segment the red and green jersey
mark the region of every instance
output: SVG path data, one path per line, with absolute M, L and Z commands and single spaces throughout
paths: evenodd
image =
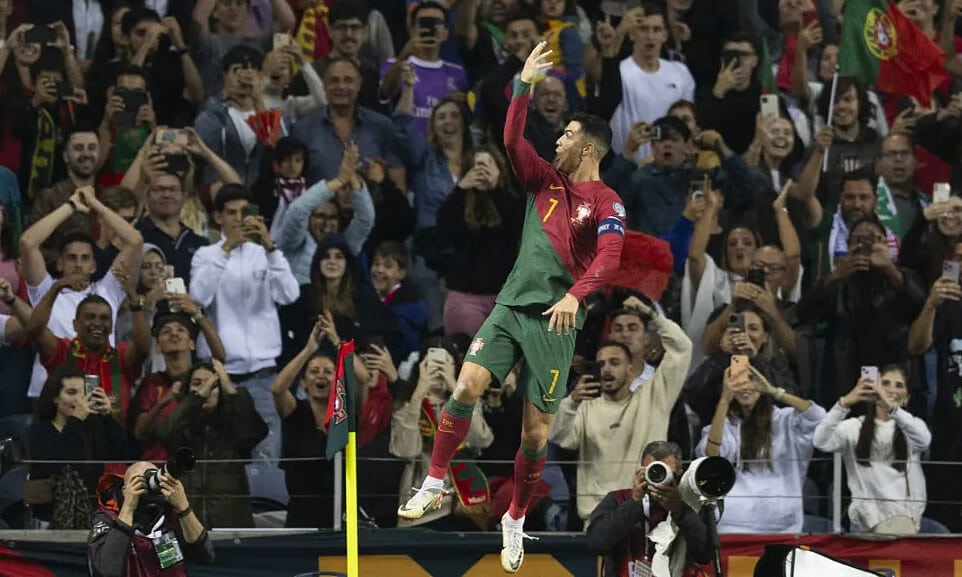
M 522 307 L 537 305 L 550 307 L 568 293 L 581 300 L 599 288 L 606 273 L 618 266 L 624 239 L 624 208 L 618 195 L 601 181 L 571 183 L 566 174 L 559 172 L 539 156 L 524 135 L 531 85 L 518 81 L 507 115 L 504 133 L 507 155 L 517 178 L 527 193 L 527 204 L 519 256 L 495 302 L 505 306 Z

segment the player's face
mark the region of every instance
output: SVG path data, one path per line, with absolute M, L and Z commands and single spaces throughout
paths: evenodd
M 585 144 L 581 123 L 576 121 L 572 121 L 568 123 L 563 132 L 556 142 L 556 155 L 553 163 L 554 169 L 566 172 L 574 172 L 580 164 Z
M 616 393 L 627 384 L 629 375 L 630 363 L 624 350 L 620 347 L 605 347 L 597 352 L 596 360 L 601 366 L 601 384 L 602 392 L 608 394 L 612 395 Z

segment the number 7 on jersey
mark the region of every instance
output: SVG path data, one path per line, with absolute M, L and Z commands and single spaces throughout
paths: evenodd
M 548 201 L 550 205 L 541 222 L 547 222 L 548 218 L 549 219 L 559 202 L 557 198 L 549 198 Z

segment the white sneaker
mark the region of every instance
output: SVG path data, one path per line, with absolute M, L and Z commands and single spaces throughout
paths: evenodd
M 502 542 L 501 559 L 501 564 L 504 571 L 508 573 L 517 573 L 522 565 L 524 554 L 523 540 L 528 539 L 537 540 L 537 538 L 529 536 L 523 532 L 523 520 L 517 521 L 509 518 L 507 511 L 501 519 Z
M 415 520 L 419 519 L 429 512 L 440 508 L 444 497 L 447 493 L 443 488 L 421 488 L 415 490 L 414 495 L 403 505 L 398 510 L 398 517 L 409 520 Z

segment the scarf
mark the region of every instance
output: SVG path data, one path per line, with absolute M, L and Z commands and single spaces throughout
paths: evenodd
M 275 186 L 274 191 L 279 200 L 283 201 L 282 206 L 287 206 L 303 194 L 306 187 L 305 177 L 301 177 L 293 179 L 289 179 L 279 176 L 275 177 Z
M 487 478 L 480 468 L 470 460 L 472 456 L 468 450 L 462 445 L 451 462 L 448 473 L 453 482 L 460 506 L 468 515 L 481 514 L 490 502 L 490 492 Z M 428 399 L 424 399 L 419 424 L 419 429 L 426 446 L 433 446 L 434 439 L 436 434 L 438 419 L 433 407 Z
M 388 388 L 387 380 L 383 373 L 379 373 L 377 385 L 369 391 L 366 399 L 361 409 L 358 430 L 358 447 L 363 447 L 373 440 L 386 428 L 391 425 L 393 400 Z
M 309 61 L 321 58 L 327 55 L 330 50 L 330 41 L 327 23 L 327 14 L 329 9 L 325 0 L 317 0 L 314 5 L 306 9 L 302 15 L 301 22 L 294 37 L 295 42 L 305 49 L 305 53 Z
M 848 249 L 848 231 L 847 226 L 842 217 L 840 207 L 833 216 L 832 227 L 829 235 L 828 248 L 828 253 L 829 271 L 834 270 L 835 266 L 835 259 L 847 255 Z M 885 231 L 889 250 L 889 255 L 893 262 L 897 262 L 900 244 L 899 237 L 894 234 L 889 228 L 885 227 Z
M 96 374 L 100 380 L 100 386 L 111 399 L 112 407 L 112 415 L 121 426 L 126 425 L 122 417 L 126 415 L 130 399 L 130 387 L 124 386 L 120 357 L 116 349 L 108 345 L 106 351 L 96 359 L 100 366 L 92 366 L 88 359 L 87 353 L 80 343 L 78 338 L 74 338 L 69 348 L 68 359 L 74 362 L 77 367 L 89 374 Z
M 56 137 L 56 122 L 48 110 L 41 108 L 37 114 L 37 129 L 34 149 L 32 154 L 31 171 L 27 189 L 27 196 L 30 201 L 34 200 L 41 191 L 47 188 L 52 184 L 55 161 Z

